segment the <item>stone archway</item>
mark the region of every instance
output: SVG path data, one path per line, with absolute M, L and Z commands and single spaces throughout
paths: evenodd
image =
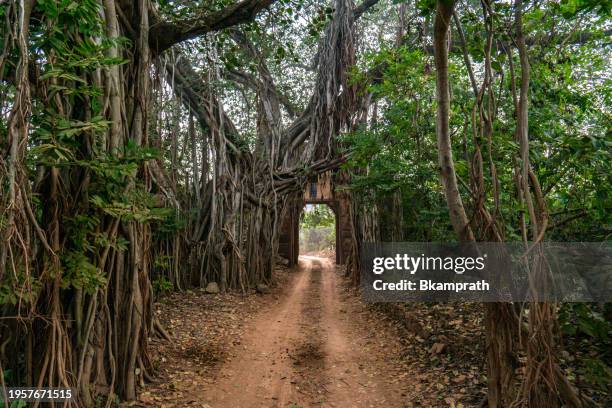
M 321 174 L 307 184 L 303 195 L 289 204 L 282 221 L 279 242 L 278 254 L 289 261 L 289 267 L 297 264 L 299 253 L 299 225 L 301 212 L 306 204 L 327 204 L 335 214 L 336 246 L 336 264 L 341 265 L 345 263 L 349 252 L 351 230 L 349 206 L 350 204 L 344 196 L 336 192 L 334 186 L 334 175 L 332 170 Z

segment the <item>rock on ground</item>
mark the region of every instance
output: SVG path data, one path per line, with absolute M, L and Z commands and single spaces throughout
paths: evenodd
M 210 282 L 206 287 L 205 292 L 211 294 L 216 294 L 220 292 L 218 284 L 215 282 Z

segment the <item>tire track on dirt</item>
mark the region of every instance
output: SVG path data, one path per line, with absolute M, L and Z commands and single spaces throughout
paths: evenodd
M 291 356 L 295 370 L 296 380 L 296 387 L 301 396 L 295 402 L 299 407 L 306 403 L 310 405 L 320 405 L 326 398 L 327 393 L 326 382 L 326 350 L 324 342 L 326 336 L 325 329 L 321 326 L 322 312 L 322 262 L 317 259 L 310 260 L 309 275 L 310 284 L 302 301 L 302 313 L 300 325 L 301 337 L 292 346 Z
M 216 382 L 205 391 L 205 399 L 213 408 L 228 407 L 285 407 L 301 399 L 300 392 L 292 357 L 293 351 L 289 346 L 300 342 L 303 335 L 303 308 L 305 304 L 305 294 L 310 293 L 311 281 L 311 266 L 308 262 L 289 284 L 290 288 L 277 304 L 264 311 L 249 324 L 245 331 L 247 333 L 242 341 L 243 350 L 237 350 L 238 356 L 220 369 Z
M 201 400 L 209 408 L 239 408 L 272 407 L 278 408 L 335 407 L 402 407 L 395 393 L 390 390 L 383 366 L 366 349 L 371 334 L 344 309 L 348 306 L 340 296 L 335 266 L 327 259 L 305 256 L 300 258 L 300 268 L 277 303 L 268 306 L 247 325 L 241 345 L 231 353 L 236 356 L 221 367 L 214 381 L 200 391 Z
M 347 312 L 346 308 L 339 296 L 338 277 L 335 271 L 335 265 L 330 261 L 326 259 L 322 261 L 324 270 L 321 295 L 323 312 L 320 326 L 328 332 L 325 341 L 327 359 L 326 364 L 326 372 L 329 392 L 326 406 L 337 407 L 398 407 L 402 406 L 396 395 L 392 397 L 387 385 L 382 377 L 386 377 L 375 364 L 374 358 L 365 352 L 364 335 L 368 334 L 363 327 L 354 325 L 350 320 L 354 317 Z

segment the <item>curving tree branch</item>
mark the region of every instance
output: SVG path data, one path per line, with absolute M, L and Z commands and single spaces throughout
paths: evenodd
M 353 16 L 354 20 L 355 20 L 359 19 L 362 15 L 379 2 L 379 0 L 364 0 L 359 6 L 355 7 L 353 11 Z
M 151 48 L 158 54 L 169 48 L 173 45 L 183 41 L 191 39 L 206 33 L 220 30 L 254 20 L 259 13 L 278 0 L 244 0 L 233 5 L 227 7 L 219 11 L 197 18 L 178 23 L 161 21 L 158 15 L 158 21 L 153 21 L 149 35 Z

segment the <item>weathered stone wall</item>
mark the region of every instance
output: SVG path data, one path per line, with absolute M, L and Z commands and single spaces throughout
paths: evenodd
M 336 220 L 336 263 L 340 265 L 345 263 L 351 243 L 350 203 L 346 194 L 335 192 L 332 171 L 322 174 L 307 184 L 303 196 L 289 203 L 282 220 L 279 242 L 279 255 L 289 261 L 289 267 L 297 264 L 299 253 L 299 222 L 301 213 L 305 204 L 327 204 L 334 211 Z

